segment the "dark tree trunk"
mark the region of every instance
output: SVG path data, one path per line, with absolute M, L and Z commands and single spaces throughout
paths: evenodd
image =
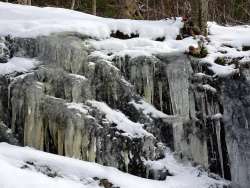
M 96 4 L 96 0 L 92 0 L 92 14 L 95 15 L 96 15 L 97 10 L 95 9 L 97 9 Z
M 75 4 L 75 0 L 72 0 L 71 3 L 71 9 L 74 10 Z
M 193 20 L 194 25 L 200 29 L 202 35 L 207 35 L 207 28 L 208 10 L 208 0 L 191 0 L 192 22 Z

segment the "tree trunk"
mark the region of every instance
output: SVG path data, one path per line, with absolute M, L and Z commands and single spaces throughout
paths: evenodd
M 206 36 L 207 34 L 207 28 L 208 10 L 208 0 L 191 0 L 191 7 L 192 11 L 191 15 L 194 25 L 200 29 L 202 35 Z
M 23 0 L 17 0 L 18 5 L 19 4 L 23 4 L 24 3 Z
M 17 3 L 20 4 L 27 5 L 31 5 L 32 3 L 32 1 L 30 0 L 17 0 Z
M 96 15 L 97 10 L 95 9 L 97 9 L 96 4 L 96 0 L 92 0 L 92 14 L 95 15 Z
M 147 20 L 149 20 L 149 0 L 146 0 L 146 6 L 147 16 Z
M 122 7 L 120 13 L 121 11 L 121 18 L 136 19 L 143 19 L 143 17 L 141 13 L 140 12 L 137 2 L 134 0 L 122 0 Z
M 74 10 L 75 4 L 75 0 L 72 0 L 71 5 L 71 9 Z

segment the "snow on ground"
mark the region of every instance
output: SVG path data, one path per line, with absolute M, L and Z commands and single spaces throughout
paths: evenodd
M 174 156 L 169 149 L 167 149 L 165 154 L 165 158 L 157 161 L 147 161 L 144 163 L 154 169 L 162 169 L 165 167 L 173 176 L 167 178 L 171 181 L 167 183 L 171 188 L 171 186 L 175 187 L 175 186 L 180 188 L 182 187 L 186 187 L 190 186 L 186 182 L 190 182 L 195 188 L 200 186 L 199 184 L 205 183 L 204 184 L 204 188 L 210 186 L 207 186 L 211 183 L 210 180 L 211 180 L 208 176 L 208 174 L 201 169 L 192 167 L 191 164 L 183 164 L 177 161 Z M 228 184 L 229 182 L 223 180 L 216 183 L 218 183 L 218 185 Z M 213 179 L 214 183 L 216 182 Z
M 138 177 L 125 173 L 111 167 L 106 167 L 98 164 L 65 157 L 38 151 L 28 147 L 20 147 L 14 146 L 4 143 L 0 143 L 0 188 L 45 188 L 53 188 L 57 187 L 64 188 L 95 188 L 99 187 L 97 181 L 94 181 L 94 177 L 101 179 L 106 178 L 116 186 L 122 188 L 192 188 L 208 188 L 212 184 L 223 185 L 225 182 L 212 179 L 205 174 L 194 168 L 187 165 L 180 164 L 176 161 L 171 153 L 167 153 L 166 159 L 164 159 L 157 164 L 154 162 L 155 168 L 162 166 L 162 161 L 174 175 L 174 176 L 169 177 L 164 181 L 151 180 Z M 53 177 L 49 177 L 48 172 L 54 175 Z
M 109 38 L 112 31 L 116 32 L 118 30 L 126 34 L 131 35 L 132 33 L 141 35 L 139 37 L 155 39 L 159 37 L 164 37 L 174 39 L 179 32 L 179 28 L 183 25 L 180 19 L 176 20 L 150 21 L 143 21 L 119 20 L 103 18 L 90 15 L 75 11 L 58 8 L 40 8 L 32 6 L 26 6 L 3 3 L 0 2 L 0 35 L 9 35 L 21 37 L 35 37 L 39 35 L 47 35 L 55 32 L 70 31 L 74 31 L 93 37 L 101 39 L 105 38 Z
M 113 122 L 114 123 L 117 125 L 116 128 L 125 132 L 126 133 L 122 133 L 122 135 L 133 137 L 154 136 L 143 129 L 143 124 L 133 122 L 121 112 L 120 111 L 111 109 L 106 103 L 92 100 L 93 101 L 88 100 L 87 103 L 101 111 L 101 112 L 105 114 L 106 119 L 111 123 Z
M 209 34 L 212 41 L 217 41 L 222 44 L 234 47 L 241 49 L 243 45 L 244 46 L 250 46 L 250 38 L 249 34 L 250 30 L 250 26 L 246 25 L 240 26 L 229 26 L 225 27 L 212 22 L 209 22 L 208 24 L 209 30 Z
M 35 68 L 39 63 L 40 62 L 35 59 L 24 58 L 18 57 L 13 57 L 6 63 L 0 64 L 0 75 L 11 74 L 9 73 L 18 72 L 26 72 L 30 70 L 31 69 Z

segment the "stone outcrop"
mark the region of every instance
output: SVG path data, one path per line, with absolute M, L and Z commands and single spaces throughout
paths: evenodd
M 144 164 L 144 160 L 156 160 L 164 157 L 163 150 L 166 145 L 176 152 L 182 160 L 192 160 L 194 164 L 199 164 L 213 172 L 218 174 L 227 179 L 233 179 L 233 186 L 241 188 L 247 188 L 250 182 L 249 165 L 250 154 L 249 141 L 250 135 L 248 122 L 250 115 L 248 100 L 249 90 L 248 70 L 242 69 L 240 75 L 224 78 L 218 78 L 214 77 L 208 66 L 181 53 L 159 54 L 149 57 L 142 56 L 134 58 L 128 57 L 115 57 L 110 61 L 91 52 L 95 51 L 88 42 L 88 37 L 72 33 L 64 33 L 33 39 L 16 38 L 11 46 L 13 56 L 18 56 L 30 58 L 37 58 L 41 63 L 36 69 L 24 74 L 17 73 L 1 76 L 0 81 L 0 120 L 10 129 L 8 138 L 18 139 L 20 144 L 34 147 L 41 150 L 95 162 L 116 167 L 127 172 L 144 177 L 151 171 Z M 117 128 L 117 123 L 108 121 L 103 112 L 92 105 L 90 101 L 101 101 L 106 103 L 109 107 L 121 111 L 130 121 L 140 123 L 148 133 L 142 136 L 132 136 Z M 165 114 L 164 116 L 155 116 L 135 107 L 131 101 L 139 104 L 141 100 Z M 0 138 L 6 139 L 0 128 Z M 164 168 L 164 174 L 169 175 Z M 160 173 L 159 179 L 164 179 Z

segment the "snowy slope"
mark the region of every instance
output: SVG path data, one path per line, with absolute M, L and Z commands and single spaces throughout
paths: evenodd
M 67 31 L 75 31 L 92 37 L 101 38 L 108 38 L 112 31 L 116 31 L 118 30 L 126 34 L 137 33 L 142 37 L 150 38 L 154 38 L 166 36 L 168 38 L 175 38 L 179 32 L 179 28 L 183 25 L 180 20 L 174 21 L 175 20 L 161 21 L 142 21 L 120 20 L 102 18 L 70 10 L 57 8 L 41 8 L 30 6 L 17 5 L 0 2 L 0 35 L 6 35 L 10 34 L 14 36 L 23 37 L 34 37 L 40 35 L 47 35 L 54 32 Z
M 94 188 L 98 187 L 98 181 L 93 179 L 96 177 L 100 179 L 106 178 L 115 185 L 121 188 L 181 188 L 207 188 L 212 184 L 217 184 L 222 186 L 225 182 L 212 179 L 207 176 L 196 169 L 187 165 L 182 165 L 176 162 L 171 153 L 167 153 L 164 164 L 171 170 L 169 171 L 175 175 L 171 177 L 168 177 L 166 181 L 160 181 L 150 180 L 130 175 L 117 170 L 117 169 L 109 167 L 105 167 L 97 164 L 64 157 L 39 151 L 26 147 L 25 148 L 14 146 L 4 143 L 0 143 L 0 188 L 34 188 L 32 187 L 40 188 L 54 188 L 58 186 L 61 188 Z M 156 164 L 151 164 L 157 167 L 162 166 L 162 161 Z

